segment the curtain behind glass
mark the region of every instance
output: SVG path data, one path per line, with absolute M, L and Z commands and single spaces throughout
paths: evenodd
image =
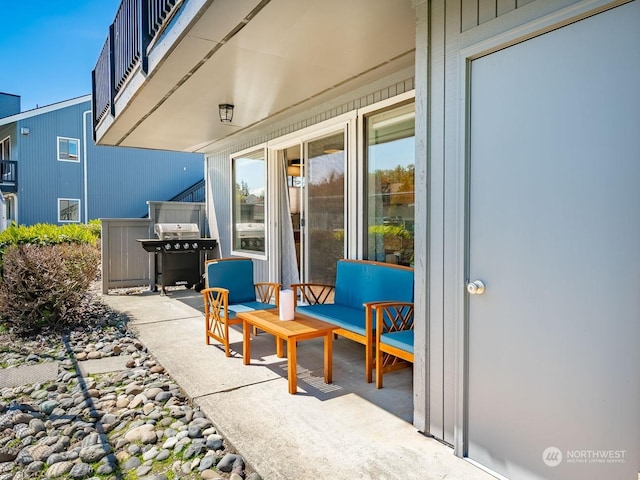
M 288 289 L 294 283 L 300 283 L 296 254 L 293 228 L 291 220 L 286 162 L 280 157 L 280 181 L 278 182 L 279 188 L 279 207 L 278 205 L 280 224 L 281 254 L 281 263 L 280 268 L 282 289 Z

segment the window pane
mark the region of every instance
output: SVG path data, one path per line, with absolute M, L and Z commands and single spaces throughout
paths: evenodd
M 59 158 L 62 159 L 68 159 L 69 157 L 69 141 L 65 139 L 59 139 Z
M 415 106 L 411 104 L 371 116 L 366 119 L 366 128 L 367 142 L 366 149 L 367 171 L 367 242 L 368 258 L 372 260 L 409 265 L 413 265 L 415 204 L 414 193 L 415 151 Z
M 79 200 L 75 200 L 61 199 L 59 202 L 59 221 L 64 222 L 79 222 Z
M 58 138 L 58 160 L 78 160 L 79 156 L 79 139 Z
M 78 142 L 74 140 L 68 142 L 68 155 L 69 159 L 77 159 L 78 157 Z
M 265 250 L 265 199 L 266 183 L 264 154 L 262 150 L 258 152 L 233 159 L 233 182 L 234 188 L 233 211 L 233 249 L 263 254 Z

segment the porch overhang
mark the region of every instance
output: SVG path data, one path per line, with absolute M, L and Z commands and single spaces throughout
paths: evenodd
M 151 44 L 148 51 L 148 73 L 144 75 L 139 66 L 133 70 L 114 99 L 111 114 L 104 115 L 94 128 L 98 144 L 203 152 L 213 143 L 256 127 L 268 120 L 293 115 L 414 65 L 415 35 L 415 16 L 411 0 L 326 0 L 318 1 L 284 0 L 191 0 L 184 3 L 170 24 Z M 220 123 L 217 106 L 224 103 L 235 105 L 232 124 Z

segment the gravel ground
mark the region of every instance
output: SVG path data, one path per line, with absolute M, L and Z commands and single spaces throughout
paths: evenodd
M 20 480 L 30 478 L 171 479 L 175 478 L 204 479 L 260 480 L 260 475 L 228 444 L 223 432 L 218 432 L 210 421 L 189 399 L 127 327 L 127 318 L 101 304 L 94 290 L 93 301 L 88 304 L 80 327 L 71 332 L 42 334 L 27 339 L 0 332 L 0 369 L 6 369 L 49 362 L 58 362 L 58 377 L 48 382 L 0 388 L 0 480 Z M 120 371 L 82 377 L 78 368 L 82 361 L 121 356 L 127 367 Z

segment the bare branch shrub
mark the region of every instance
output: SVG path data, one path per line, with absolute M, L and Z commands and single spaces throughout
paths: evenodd
M 46 330 L 54 330 L 70 326 L 82 319 L 81 315 L 89 287 L 98 274 L 100 255 L 99 249 L 95 245 L 62 243 L 54 245 L 12 245 L 7 248 L 3 256 L 3 271 L 0 286 L 0 321 L 13 332 L 18 334 Z

